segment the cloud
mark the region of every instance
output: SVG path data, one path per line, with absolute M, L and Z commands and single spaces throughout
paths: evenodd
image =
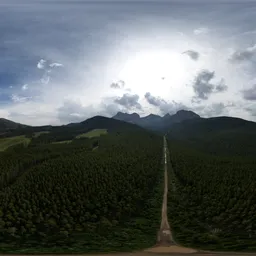
M 90 106 L 85 107 L 79 102 L 78 102 L 71 100 L 65 100 L 63 103 L 63 105 L 57 109 L 57 116 L 60 122 L 66 124 L 66 123 L 75 122 L 80 122 L 84 120 L 90 116 L 94 107 Z
M 37 68 L 40 69 L 44 69 L 46 66 L 46 60 L 42 59 L 37 63 Z
M 150 94 L 152 93 L 148 92 L 144 95 L 144 96 L 149 104 L 153 105 L 158 107 L 164 104 L 167 104 L 167 102 L 163 99 L 159 97 L 156 97 Z
M 196 94 L 197 98 L 204 99 L 208 99 L 208 95 L 213 92 L 214 88 L 214 85 L 209 82 L 214 78 L 215 74 L 215 72 L 211 72 L 207 70 L 202 70 L 196 77 L 193 86 L 194 91 Z
M 124 96 L 115 99 L 114 102 L 119 104 L 123 106 L 128 109 L 134 108 L 141 109 L 141 105 L 140 104 L 138 101 L 139 100 L 139 96 L 136 94 L 130 94 L 126 93 L 124 94 L 122 95 Z
M 111 103 L 105 103 L 103 100 L 101 104 L 101 109 L 100 114 L 104 116 L 110 117 L 114 116 L 117 112 L 122 111 L 126 111 L 126 109 L 122 109 L 122 108 L 119 104 Z
M 184 104 L 175 102 L 176 101 L 168 102 L 163 99 L 162 98 L 153 96 L 150 92 L 147 92 L 144 96 L 148 103 L 153 106 L 158 107 L 162 114 L 171 113 L 175 113 L 179 110 L 183 109 L 187 109 L 187 108 Z
M 28 88 L 28 84 L 24 84 L 22 87 L 22 90 L 27 90 Z
M 16 102 L 9 108 L 8 109 L 8 116 L 7 118 L 16 122 L 17 122 L 30 125 L 45 125 L 49 124 L 56 125 L 62 124 L 58 121 L 56 114 L 57 114 L 56 109 L 54 105 L 48 103 L 48 102 L 45 104 L 41 102 L 37 102 L 30 100 L 23 102 Z
M 64 67 L 64 65 L 60 63 L 54 62 L 55 63 L 48 64 L 48 62 L 47 60 L 41 59 L 38 63 L 37 65 L 38 69 L 43 69 L 44 71 L 44 73 L 40 80 L 42 84 L 47 84 L 49 83 L 51 78 L 50 75 L 52 72 L 54 68 L 59 67 Z
M 223 92 L 227 90 L 228 88 L 229 87 L 225 84 L 225 80 L 222 78 L 218 84 L 217 84 L 215 88 L 215 92 Z
M 196 61 L 197 60 L 199 59 L 200 54 L 197 52 L 193 50 L 189 50 L 184 52 L 181 54 L 185 54 L 188 55 L 191 59 Z
M 243 97 L 245 100 L 249 100 L 253 101 L 256 100 L 256 84 L 255 84 L 250 88 L 242 91 L 243 95 Z
M 119 81 L 111 83 L 110 87 L 116 89 L 120 89 L 124 88 L 125 84 L 126 83 L 122 80 L 119 80 Z
M 225 112 L 226 106 L 225 107 L 224 103 L 215 103 L 211 104 L 208 108 L 205 109 L 204 113 L 208 116 L 217 116 L 221 115 Z
M 254 117 L 256 117 L 256 105 L 251 106 L 244 109 L 248 112 L 249 112 L 250 115 Z
M 44 59 L 40 59 L 40 60 L 37 65 L 37 68 L 40 69 L 44 69 L 51 70 L 52 68 L 59 67 L 63 67 L 64 65 L 60 63 L 56 62 L 50 63 L 52 64 L 48 64 L 49 61 L 48 61 Z
M 46 85 L 47 84 L 48 84 L 50 80 L 50 75 L 49 77 L 48 73 L 49 72 L 45 73 L 41 79 L 40 78 L 41 83 Z
M 49 65 L 51 68 L 58 67 L 63 67 L 64 65 L 60 63 L 52 63 Z
M 198 100 L 206 100 L 209 98 L 210 94 L 215 93 L 222 92 L 227 90 L 227 86 L 224 79 L 222 79 L 217 83 L 215 84 L 211 82 L 215 77 L 215 73 L 214 71 L 212 72 L 208 70 L 201 70 L 197 75 L 192 85 L 194 91 L 196 95 L 194 98 L 194 99 Z
M 229 102 L 225 103 L 221 102 L 219 103 L 214 103 L 204 106 L 199 106 L 194 108 L 194 112 L 195 111 L 202 116 L 208 117 L 212 117 L 219 116 L 228 115 L 229 113 L 229 109 L 237 106 L 236 105 L 234 102 Z
M 254 56 L 255 58 L 256 50 L 256 44 L 251 47 L 248 47 L 242 50 L 237 50 L 232 53 L 229 59 L 229 61 L 236 63 L 248 60 L 251 60 Z
M 202 27 L 198 28 L 193 31 L 195 35 L 206 34 L 209 32 L 209 29 L 205 27 Z
M 13 102 L 18 103 L 23 103 L 30 99 L 31 99 L 31 97 L 25 96 L 21 96 L 14 94 L 12 94 L 11 97 L 10 97 Z
M 95 106 L 91 104 L 87 106 L 83 106 L 81 102 L 78 100 L 65 100 L 62 105 L 58 108 L 57 109 L 57 117 L 60 123 L 65 124 L 73 122 L 80 122 L 85 120 L 91 117 L 96 115 L 100 115 L 104 116 L 111 117 L 117 113 L 119 111 L 125 111 L 126 109 L 126 105 L 125 108 L 120 108 L 118 103 L 113 103 L 113 97 L 109 97 L 111 98 L 105 98 L 96 106 Z

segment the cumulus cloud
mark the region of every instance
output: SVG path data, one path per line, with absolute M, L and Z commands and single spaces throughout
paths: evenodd
M 40 69 L 44 69 L 46 66 L 46 60 L 42 59 L 37 63 L 37 68 Z
M 152 93 L 148 92 L 144 95 L 144 96 L 149 104 L 159 107 L 160 106 L 163 104 L 167 104 L 167 102 L 163 99 L 159 97 L 156 97 L 150 94 Z
M 179 110 L 183 109 L 187 109 L 187 107 L 181 103 L 178 103 L 174 101 L 170 102 L 168 102 L 163 99 L 162 98 L 153 96 L 150 92 L 147 92 L 144 96 L 148 103 L 153 106 L 158 107 L 162 114 L 170 113 L 174 113 L 178 111 Z
M 185 54 L 188 55 L 191 59 L 195 61 L 199 59 L 199 55 L 200 55 L 197 51 L 191 50 L 189 50 L 184 52 L 181 54 Z
M 206 34 L 209 32 L 209 29 L 205 27 L 202 27 L 198 28 L 193 31 L 195 35 Z
M 242 91 L 243 95 L 243 97 L 244 99 L 253 101 L 256 100 L 256 84 L 255 84 L 250 88 Z
M 229 59 L 231 62 L 235 62 L 235 63 L 244 61 L 249 60 L 251 60 L 254 56 L 255 58 L 256 50 L 256 44 L 250 47 L 248 47 L 242 50 L 237 50 L 232 53 Z
M 124 88 L 125 84 L 126 83 L 122 80 L 119 80 L 119 81 L 111 83 L 110 87 L 116 89 L 120 89 Z
M 27 90 L 28 88 L 28 84 L 24 84 L 22 87 L 22 90 Z
M 203 70 L 197 75 L 193 84 L 193 88 L 197 98 L 204 99 L 208 99 L 208 95 L 212 93 L 214 89 L 214 85 L 209 82 L 214 78 L 215 74 L 214 72 L 211 72 L 207 70 Z
M 141 106 L 139 102 L 138 103 L 139 99 L 139 96 L 136 94 L 132 94 L 126 93 L 124 94 L 122 95 L 124 96 L 115 99 L 114 102 L 119 104 L 123 106 L 128 109 L 134 108 L 141 109 Z
M 215 73 L 214 71 L 212 72 L 208 70 L 201 70 L 197 75 L 192 85 L 194 91 L 196 95 L 194 98 L 194 99 L 198 100 L 206 100 L 209 98 L 210 94 L 215 93 L 222 92 L 227 90 L 227 86 L 224 79 L 222 79 L 218 82 L 216 83 L 212 83 L 212 81 L 215 77 Z

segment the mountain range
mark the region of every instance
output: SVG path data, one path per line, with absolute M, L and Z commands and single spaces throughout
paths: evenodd
M 161 117 L 162 116 L 151 114 L 149 115 L 144 117 L 140 117 L 137 113 L 128 114 L 128 113 L 119 112 L 111 118 L 131 123 L 136 124 L 144 128 L 159 131 L 168 131 L 174 124 L 179 123 L 186 120 L 195 119 L 200 119 L 201 117 L 197 114 L 191 111 L 185 110 L 178 110 L 176 114 L 170 115 L 169 113 Z
M 114 129 L 114 127 L 129 127 L 129 128 L 137 126 L 147 129 L 163 133 L 168 133 L 170 130 L 178 136 L 178 134 L 191 134 L 192 130 L 195 137 L 202 133 L 212 131 L 212 130 L 235 129 L 238 127 L 245 129 L 249 129 L 248 132 L 256 131 L 256 123 L 239 118 L 231 117 L 221 117 L 203 118 L 192 111 L 184 110 L 180 110 L 171 116 L 169 113 L 163 116 L 151 114 L 141 118 L 140 115 L 136 113 L 129 114 L 127 113 L 119 112 L 111 118 L 100 116 L 95 116 L 79 123 L 70 123 L 66 125 L 56 126 L 49 125 L 41 126 L 31 126 L 18 123 L 0 117 L 0 134 L 17 132 L 22 134 L 22 131 L 28 131 L 57 130 L 84 129 L 88 130 L 98 128 Z
M 122 121 L 128 123 L 134 124 L 143 128 L 156 131 L 168 131 L 173 124 L 182 122 L 183 121 L 193 119 L 200 119 L 199 115 L 191 111 L 184 110 L 180 110 L 174 115 L 167 114 L 161 117 L 157 115 L 151 114 L 145 117 L 141 117 L 136 113 L 129 114 L 127 113 L 119 112 L 111 118 L 114 125 L 114 120 Z M 45 126 L 31 126 L 18 123 L 8 120 L 9 119 L 0 118 L 0 133 L 17 130 L 29 130 L 31 129 L 40 131 L 41 130 L 49 130 L 56 126 L 47 125 Z M 98 120 L 93 124 L 98 123 L 100 127 L 97 128 L 103 128 L 104 124 L 105 123 L 109 124 L 108 118 L 99 116 L 96 116 L 79 123 L 72 123 L 65 125 L 58 126 L 66 129 L 68 127 L 78 127 L 80 123 L 82 125 L 86 123 L 87 124 L 91 124 L 92 120 Z
M 131 114 L 119 112 L 111 118 L 100 116 L 95 116 L 79 123 L 71 123 L 66 125 L 56 126 L 47 125 L 45 126 L 30 126 L 21 124 L 2 118 L 0 120 L 0 138 L 12 137 L 22 135 L 30 137 L 35 133 L 40 132 L 47 132 L 48 134 L 43 136 L 49 138 L 49 141 L 56 141 L 69 140 L 74 138 L 79 134 L 88 132 L 94 129 L 107 129 L 108 133 L 132 133 L 137 131 L 150 130 L 161 135 L 166 135 L 168 139 L 189 145 L 200 150 L 219 154 L 223 151 L 223 154 L 242 155 L 255 155 L 256 151 L 256 123 L 239 118 L 222 116 L 222 117 L 203 118 L 191 111 L 185 110 L 181 110 L 172 115 L 168 114 L 161 116 L 151 114 L 142 118 L 136 113 Z

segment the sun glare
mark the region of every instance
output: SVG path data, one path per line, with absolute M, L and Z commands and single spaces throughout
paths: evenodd
M 185 61 L 183 57 L 180 53 L 170 52 L 162 52 L 156 51 L 154 52 L 141 52 L 136 54 L 127 61 L 120 72 L 119 77 L 126 82 L 127 86 L 137 93 L 148 91 L 155 92 L 159 95 L 166 93 L 171 84 L 172 85 L 176 86 L 186 80 L 186 68 Z M 161 85 L 161 88 L 158 86 Z M 158 91 L 161 89 L 161 92 Z

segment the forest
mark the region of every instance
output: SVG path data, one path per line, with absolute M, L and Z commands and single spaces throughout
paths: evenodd
M 22 135 L 29 139 L 29 145 L 19 144 L 11 146 L 0 154 L 0 253 L 72 253 L 133 251 L 154 246 L 161 219 L 161 211 L 164 181 L 163 146 L 163 137 L 134 125 L 97 116 L 82 123 L 56 127 L 46 127 L 42 130 L 36 127 L 27 127 L 2 134 L 3 139 L 18 135 Z M 168 180 L 169 184 L 168 203 L 168 215 L 175 242 L 184 246 L 208 250 L 229 251 L 256 251 L 256 171 L 255 148 L 251 146 L 256 137 L 249 138 L 245 132 L 237 131 L 230 133 L 228 129 L 223 133 L 219 128 L 213 132 L 209 124 L 199 132 L 183 133 L 178 129 L 172 130 L 167 134 L 168 142 Z M 93 126 L 104 130 L 102 136 L 92 130 Z M 84 135 L 90 130 L 90 138 Z M 97 137 L 91 136 L 96 133 Z
M 168 167 L 170 179 L 169 178 L 170 185 L 168 203 L 168 213 L 176 241 L 186 246 L 210 250 L 229 251 L 256 251 L 256 160 L 254 157 L 238 156 L 228 156 L 224 154 L 222 149 L 218 155 L 216 150 L 213 155 L 212 148 L 205 147 L 202 153 L 202 144 L 197 148 L 193 145 L 184 142 L 180 143 L 176 140 L 168 140 L 169 153 L 169 157 Z M 223 145 L 216 142 L 215 148 L 223 149 Z
M 13 253 L 18 252 L 79 252 L 126 251 L 153 246 L 156 239 L 156 233 L 160 223 L 160 213 L 163 190 L 162 137 L 147 132 L 136 130 L 132 132 L 114 132 L 100 137 L 89 139 L 78 139 L 66 144 L 48 144 L 49 135 L 43 134 L 33 140 L 27 148 L 21 145 L 15 146 L 0 154 L 0 247 L 1 252 Z

